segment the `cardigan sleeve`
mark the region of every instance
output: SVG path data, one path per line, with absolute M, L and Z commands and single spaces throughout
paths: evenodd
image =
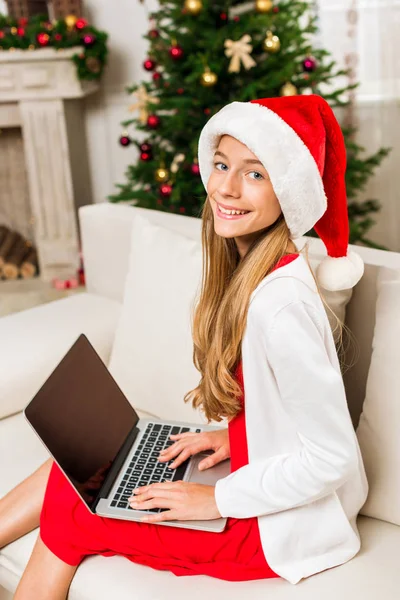
M 217 481 L 215 488 L 215 501 L 222 517 L 244 518 L 265 515 L 297 507 L 314 501 L 332 492 L 353 474 L 358 461 L 354 431 L 347 405 L 345 391 L 341 372 L 331 362 L 324 341 L 316 308 L 300 300 L 295 300 L 278 311 L 267 330 L 262 330 L 267 359 L 276 382 L 283 408 L 296 427 L 300 445 L 295 451 L 254 459 L 228 476 Z

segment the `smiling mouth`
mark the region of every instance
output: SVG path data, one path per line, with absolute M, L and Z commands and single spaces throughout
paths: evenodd
M 231 220 L 236 220 L 242 218 L 243 218 L 248 215 L 252 211 L 246 211 L 242 213 L 230 212 L 224 212 L 224 209 L 221 210 L 217 202 L 216 204 L 216 212 L 218 217 L 222 219 Z

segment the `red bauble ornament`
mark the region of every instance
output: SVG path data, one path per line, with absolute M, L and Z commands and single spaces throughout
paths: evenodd
M 219 16 L 220 19 L 223 20 L 227 20 L 227 13 L 221 13 Z
M 130 145 L 131 141 L 129 137 L 130 136 L 124 135 L 120 137 L 119 141 L 121 145 L 125 147 Z
M 193 163 L 191 166 L 191 171 L 193 175 L 199 175 L 200 173 L 200 171 L 198 163 Z
M 177 91 L 178 94 L 183 94 L 184 92 L 184 88 L 178 88 Z
M 142 152 L 146 152 L 151 153 L 152 151 L 152 145 L 148 143 L 145 142 L 140 145 L 140 149 Z
M 168 52 L 170 53 L 169 54 L 173 60 L 178 60 L 182 58 L 184 53 L 182 48 L 177 44 L 173 46 L 172 45 Z
M 156 29 L 151 29 L 149 32 L 149 37 L 153 39 L 155 39 L 159 37 L 159 31 Z
M 143 68 L 148 71 L 153 71 L 156 66 L 156 61 L 152 59 L 148 58 L 150 59 L 146 59 L 143 64 Z
M 92 46 L 96 40 L 96 39 L 95 35 L 91 34 L 85 34 L 82 39 L 83 42 L 85 46 Z
M 184 206 L 180 206 L 179 208 L 179 212 L 181 213 L 185 213 L 186 211 L 185 207 Z
M 315 69 L 317 65 L 316 60 L 312 57 L 307 57 L 303 62 L 303 69 L 308 72 L 313 72 Z
M 153 81 L 157 82 L 161 80 L 162 76 L 161 73 L 160 73 L 156 71 L 157 72 L 154 72 L 152 76 L 153 80 Z
M 54 36 L 54 39 L 57 41 L 61 41 L 62 39 L 62 34 L 58 33 L 57 32 Z
M 276 5 L 273 9 L 274 14 L 275 13 L 278 13 L 279 11 L 279 7 L 276 7 Z
M 155 128 L 157 128 L 160 124 L 160 118 L 156 115 L 150 115 L 147 120 L 147 126 L 154 129 Z
M 81 18 L 76 21 L 75 26 L 76 29 L 81 30 L 85 28 L 88 24 L 88 23 L 85 19 Z
M 22 27 L 25 27 L 28 23 L 28 19 L 26 18 L 19 18 L 18 21 L 18 25 Z
M 169 184 L 165 183 L 159 187 L 159 190 L 162 196 L 164 197 L 168 197 L 171 195 L 173 187 Z
M 146 162 L 152 159 L 152 157 L 151 153 L 146 152 L 142 152 L 140 156 L 140 159 L 145 162 Z
M 2 39 L 6 36 L 5 35 L 4 31 L 0 30 L 0 39 Z
M 25 29 L 22 27 L 18 27 L 17 30 L 17 34 L 18 36 L 23 37 L 25 34 Z
M 235 15 L 233 19 L 235 22 L 239 22 L 240 21 L 240 17 L 237 15 L 236 16 Z
M 209 113 L 210 115 L 211 110 L 210 108 L 205 108 L 203 112 L 208 115 Z
M 47 33 L 40 33 L 38 34 L 37 35 L 37 40 L 39 44 L 39 45 L 44 46 L 48 45 L 50 37 Z

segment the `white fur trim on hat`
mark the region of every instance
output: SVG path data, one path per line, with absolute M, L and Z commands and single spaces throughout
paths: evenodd
M 317 267 L 317 279 L 319 284 L 325 289 L 333 291 L 348 289 L 353 288 L 361 278 L 364 272 L 364 261 L 358 253 L 348 250 L 346 257 L 334 257 L 326 256 Z
M 292 128 L 279 116 L 273 111 L 266 107 L 256 103 L 234 101 L 226 105 L 210 118 L 202 130 L 199 139 L 198 154 L 200 173 L 205 190 L 213 168 L 213 157 L 221 136 L 225 134 L 231 135 L 247 146 L 258 158 L 267 170 L 290 232 L 293 239 L 300 237 L 310 230 L 327 210 L 327 200 L 321 176 L 316 163 L 307 146 Z

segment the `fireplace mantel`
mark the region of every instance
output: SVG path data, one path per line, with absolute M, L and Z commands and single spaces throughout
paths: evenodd
M 55 277 L 69 276 L 79 268 L 79 236 L 76 210 L 78 205 L 90 203 L 90 197 L 77 198 L 75 172 L 78 167 L 78 177 L 85 177 L 88 181 L 88 173 L 84 174 L 87 162 L 82 99 L 99 88 L 98 83 L 78 80 L 76 73 L 76 66 L 70 57 L 82 51 L 81 47 L 57 50 L 50 48 L 31 50 L 0 51 L 0 128 L 11 127 L 21 127 L 24 144 L 25 163 L 28 181 L 30 202 L 41 277 L 45 282 Z

